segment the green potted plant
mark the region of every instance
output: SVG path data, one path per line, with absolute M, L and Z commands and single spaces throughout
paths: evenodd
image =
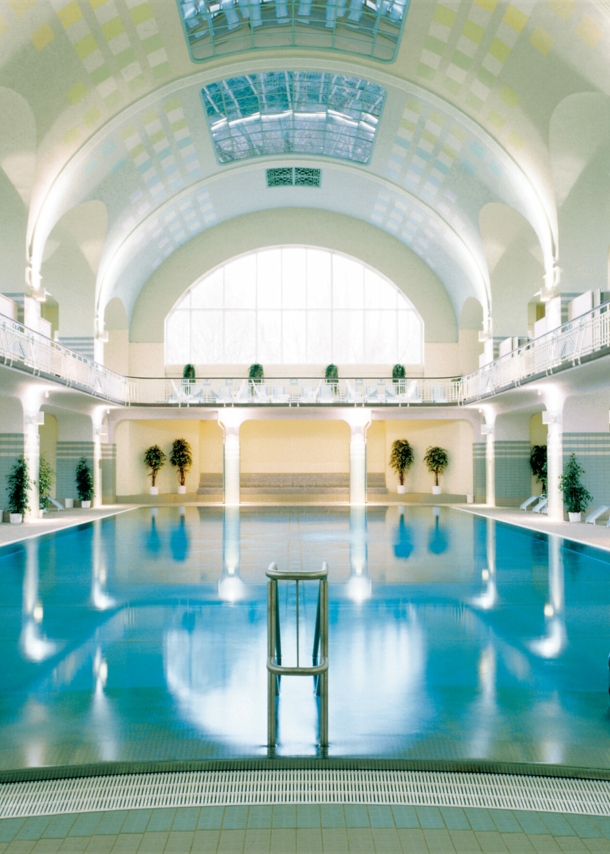
M 186 474 L 190 469 L 192 465 L 192 453 L 190 445 L 184 438 L 174 440 L 170 456 L 170 464 L 177 469 L 179 483 L 178 490 L 178 494 L 186 494 Z
M 406 494 L 406 488 L 404 481 L 405 472 L 410 468 L 414 460 L 414 451 L 407 439 L 397 439 L 392 444 L 389 462 L 390 466 L 395 470 L 398 476 L 399 482 L 397 489 L 398 494 Z
M 562 492 L 568 513 L 568 518 L 570 522 L 580 522 L 582 513 L 587 507 L 592 500 L 592 496 L 580 480 L 585 471 L 579 464 L 574 453 L 571 453 L 564 467 L 563 475 L 561 475 L 559 485 Z
M 149 489 L 150 495 L 158 495 L 159 490 L 156 484 L 156 479 L 159 472 L 167 460 L 167 456 L 158 445 L 154 445 L 145 450 L 144 457 L 144 462 L 152 479 L 152 483 Z
M 436 495 L 441 494 L 441 488 L 439 484 L 439 476 L 444 472 L 448 465 L 449 461 L 447 451 L 437 446 L 429 446 L 424 457 L 424 462 L 429 471 L 434 474 L 435 480 L 432 493 Z
M 8 488 L 9 520 L 11 524 L 20 524 L 23 520 L 24 515 L 26 511 L 30 510 L 28 495 L 28 491 L 32 485 L 29 475 L 27 462 L 24 456 L 20 456 L 17 460 L 8 476 Z
M 530 459 L 530 468 L 537 482 L 542 484 L 542 496 L 547 494 L 547 445 L 535 445 L 531 448 Z
M 91 507 L 91 501 L 94 495 L 94 483 L 92 473 L 86 458 L 82 456 L 77 463 L 75 479 L 78 497 L 81 501 L 82 508 L 87 509 Z
M 255 363 L 250 366 L 248 376 L 251 383 L 253 384 L 255 383 L 260 384 L 263 382 L 264 376 L 263 366 L 259 363 Z
M 191 385 L 195 382 L 196 376 L 195 369 L 194 365 L 189 363 L 184 366 L 183 371 L 183 381 L 182 383 L 183 389 L 186 394 L 190 394 L 191 390 Z
M 406 376 L 404 365 L 400 364 L 395 364 L 392 369 L 392 378 L 394 383 L 404 385 L 404 381 Z
M 38 479 L 39 501 L 39 507 L 41 511 L 46 512 L 50 505 L 50 492 L 56 477 L 56 472 L 42 453 L 39 459 L 39 475 Z
M 332 383 L 337 384 L 339 377 L 338 367 L 332 363 L 326 366 L 325 373 L 325 378 L 328 383 Z

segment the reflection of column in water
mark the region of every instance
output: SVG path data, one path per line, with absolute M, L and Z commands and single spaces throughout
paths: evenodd
M 240 558 L 240 506 L 226 506 L 224 510 L 223 523 L 223 573 L 218 582 L 219 597 L 224 601 L 231 603 L 238 601 L 245 597 L 245 585 L 239 576 Z
M 555 658 L 559 656 L 567 644 L 564 609 L 564 578 L 563 561 L 561 551 L 561 540 L 554 536 L 549 536 L 548 543 L 549 577 L 549 600 L 544 606 L 544 614 L 546 622 L 546 635 L 531 642 L 529 646 L 532 652 L 544 658 Z
M 368 573 L 367 526 L 367 511 L 365 506 L 351 506 L 350 511 L 350 576 L 347 586 L 348 596 L 357 603 L 363 602 L 372 595 L 372 583 Z
M 42 662 L 54 654 L 59 647 L 56 643 L 48 640 L 41 630 L 40 625 L 43 619 L 44 613 L 42 604 L 38 597 L 39 579 L 38 540 L 30 540 L 25 543 L 26 557 L 26 568 L 24 576 L 23 592 L 22 627 L 20 638 L 20 647 L 24 656 L 33 662 Z
M 102 535 L 102 522 L 99 520 L 94 522 L 93 539 L 91 600 L 94 608 L 98 610 L 103 611 L 115 607 L 116 603 L 114 599 L 108 595 L 106 591 L 107 577 L 107 562 Z
M 486 523 L 486 546 L 487 566 L 482 570 L 483 592 L 478 596 L 471 600 L 471 604 L 475 607 L 485 610 L 490 610 L 494 608 L 498 600 L 496 580 L 496 523 L 494 519 L 487 518 Z

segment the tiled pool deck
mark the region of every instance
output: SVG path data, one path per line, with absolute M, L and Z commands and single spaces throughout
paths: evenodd
M 55 854 L 59 852 L 109 852 L 125 854 L 186 854 L 190 852 L 243 852 L 249 854 L 268 852 L 304 854 L 340 854 L 344 852 L 457 852 L 483 852 L 489 854 L 536 852 L 543 854 L 554 852 L 610 852 L 610 818 L 520 811 L 400 806 L 324 805 L 278 805 L 188 808 L 120 811 L 0 821 L 0 851 L 9 854 Z

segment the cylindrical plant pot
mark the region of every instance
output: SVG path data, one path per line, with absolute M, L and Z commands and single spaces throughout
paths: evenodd
M 91 506 L 91 501 L 89 500 L 82 500 L 81 503 L 81 507 L 84 509 L 89 509 Z
M 23 520 L 23 518 L 22 514 L 16 513 L 10 513 L 9 516 L 10 524 L 21 524 Z
M 398 484 L 397 487 L 397 493 L 400 494 L 406 494 L 407 489 L 406 484 Z
M 434 485 L 432 488 L 432 494 L 435 495 L 440 495 L 441 493 L 441 487 L 439 484 L 438 486 Z
M 186 485 L 178 485 L 178 494 L 182 494 L 180 495 L 186 494 Z
M 66 509 L 70 509 L 74 507 L 74 499 L 70 498 L 65 498 L 64 501 L 64 505 Z
M 159 494 L 159 487 L 157 486 L 153 486 L 149 487 L 149 494 L 153 496 L 155 496 Z
M 582 515 L 580 512 L 576 513 L 568 512 L 568 516 L 569 522 L 581 522 L 582 520 Z

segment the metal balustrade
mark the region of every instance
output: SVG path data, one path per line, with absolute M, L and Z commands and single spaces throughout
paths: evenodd
M 280 406 L 290 407 L 325 406 L 401 407 L 420 406 L 453 406 L 470 403 L 592 358 L 598 358 L 610 353 L 610 302 L 605 304 L 531 341 L 508 354 L 463 377 L 449 378 L 407 378 L 351 377 L 335 380 L 307 377 L 274 377 L 258 381 L 232 377 L 187 379 L 128 377 L 116 373 L 7 317 L 0 316 L 0 361 L 9 366 L 83 391 L 94 396 L 120 405 L 189 407 Z

